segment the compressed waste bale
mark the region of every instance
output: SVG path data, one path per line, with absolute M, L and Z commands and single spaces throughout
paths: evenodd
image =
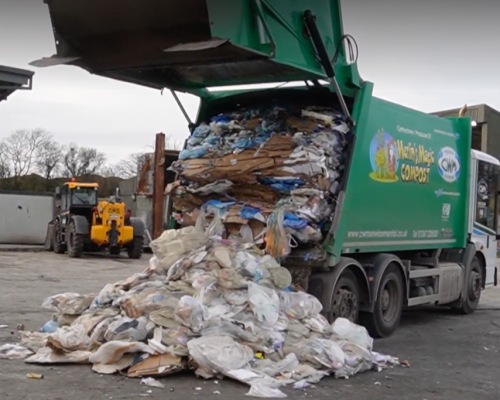
M 187 144 L 187 148 L 180 153 L 179 160 L 170 167 L 179 174 L 180 180 L 167 188 L 167 193 L 171 195 L 177 221 L 184 226 L 200 224 L 211 234 L 218 234 L 247 243 L 252 242 L 264 245 L 267 253 L 277 257 L 285 257 L 290 253 L 292 240 L 301 245 L 313 245 L 321 241 L 327 225 L 331 222 L 338 190 L 345 164 L 347 151 L 346 145 L 349 132 L 344 116 L 333 108 L 300 104 L 270 104 L 253 108 L 242 108 L 215 116 L 195 129 Z

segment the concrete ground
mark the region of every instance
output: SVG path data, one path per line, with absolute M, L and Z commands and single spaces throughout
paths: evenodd
M 316 387 L 301 391 L 285 389 L 291 399 L 321 399 L 364 400 L 383 399 L 426 400 L 443 399 L 466 400 L 476 398 L 496 400 L 500 399 L 500 358 L 498 352 L 500 348 L 500 289 L 492 288 L 483 292 L 481 307 L 475 314 L 468 316 L 457 316 L 446 310 L 412 310 L 405 313 L 400 329 L 389 339 L 376 341 L 375 350 L 409 361 L 410 368 L 399 367 L 378 373 L 372 372 L 364 373 L 347 380 L 323 379 Z M 23 323 L 28 330 L 38 330 L 52 315 L 39 308 L 44 297 L 63 292 L 97 293 L 107 282 L 111 283 L 144 269 L 148 262 L 148 254 L 142 260 L 133 262 L 125 258 L 90 257 L 76 260 L 50 253 L 0 252 L 0 324 L 9 326 L 0 330 L 0 345 L 18 340 L 16 326 Z M 159 389 L 142 386 L 139 381 L 118 376 L 100 376 L 92 372 L 89 366 L 60 366 L 42 367 L 25 364 L 21 361 L 1 360 L 0 365 L 0 399 L 68 400 L 72 394 L 80 400 L 146 398 L 186 400 L 200 397 L 208 400 L 225 398 L 244 399 L 249 387 L 227 380 L 218 382 L 195 379 L 192 374 L 177 375 L 161 380 L 167 388 Z M 44 380 L 29 380 L 26 373 L 42 373 Z

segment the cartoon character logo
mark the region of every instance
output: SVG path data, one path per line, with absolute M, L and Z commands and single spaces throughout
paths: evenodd
M 438 154 L 438 158 L 437 162 L 439 173 L 443 180 L 449 183 L 452 183 L 456 181 L 460 175 L 460 159 L 458 155 L 454 149 L 450 147 L 443 147 Z
M 370 151 L 369 149 L 371 166 L 373 171 L 369 175 L 371 179 L 383 183 L 390 183 L 398 181 L 397 173 L 399 165 L 399 160 L 396 143 L 393 137 L 383 130 L 380 130 L 373 138 L 370 145 Z

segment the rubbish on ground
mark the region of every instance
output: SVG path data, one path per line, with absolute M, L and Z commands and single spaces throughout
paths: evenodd
M 410 367 L 410 362 L 408 360 L 404 360 L 400 362 L 401 366 L 408 367 Z
M 227 377 L 246 384 L 250 387 L 248 395 L 259 397 L 286 397 L 280 389 L 288 384 L 300 389 L 316 383 L 329 374 L 342 379 L 366 370 L 380 370 L 398 364 L 397 359 L 372 351 L 373 341 L 364 328 L 339 317 L 330 325 L 321 314 L 321 303 L 312 296 L 287 283 L 289 278 L 276 261 L 255 245 L 205 234 L 197 227 L 187 227 L 174 234 L 168 230 L 152 244 L 159 264 L 114 284 L 106 285 L 94 300 L 84 302 L 90 305 L 68 326 L 61 326 L 53 333 L 22 332 L 20 349 L 26 363 L 43 364 L 63 364 L 78 363 L 91 364 L 94 371 L 101 374 L 119 373 L 132 378 L 146 378 L 141 382 L 158 382 L 153 379 L 190 369 L 205 379 Z M 173 247 L 178 259 L 172 260 L 165 250 L 180 238 L 183 246 Z M 59 307 L 68 296 L 53 296 Z M 71 299 L 85 298 L 72 293 Z
M 151 387 L 161 388 L 165 388 L 165 387 L 162 383 L 158 381 L 153 378 L 149 377 L 150 378 L 144 378 L 141 380 L 141 384 Z
M 25 327 L 24 324 L 18 324 L 16 328 L 18 331 L 24 331 Z
M 33 354 L 32 351 L 22 346 L 13 344 L 5 344 L 0 347 L 0 359 L 12 359 L 10 360 L 19 359 L 23 359 Z
M 32 373 L 28 373 L 27 376 L 27 378 L 32 379 L 42 379 L 45 377 L 41 374 Z
M 0 329 L 3 329 L 8 328 L 8 325 L 0 325 Z

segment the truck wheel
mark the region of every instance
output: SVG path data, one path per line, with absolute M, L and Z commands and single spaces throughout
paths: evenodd
M 131 259 L 139 259 L 142 257 L 144 240 L 143 236 L 134 236 L 134 238 L 132 242 L 127 246 L 127 250 L 128 256 Z
M 473 313 L 476 309 L 479 303 L 482 289 L 482 278 L 481 263 L 475 255 L 471 262 L 468 275 L 466 278 L 467 279 L 466 288 L 466 292 L 461 305 L 455 309 L 461 314 L 466 315 Z
M 404 286 L 403 279 L 400 269 L 395 265 L 391 265 L 384 271 L 377 293 L 377 299 L 374 305 L 373 313 L 363 313 L 361 319 L 362 323 L 367 329 L 371 336 L 377 338 L 389 337 L 398 327 L 402 313 L 404 297 Z
M 323 310 L 329 310 L 322 313 L 331 324 L 336 318 L 341 317 L 348 319 L 353 322 L 356 322 L 359 312 L 359 285 L 355 275 L 351 270 L 347 269 L 340 274 L 337 280 L 333 271 L 325 272 L 319 272 L 312 274 L 309 280 L 308 293 L 314 296 L 320 301 L 323 306 Z
M 355 275 L 352 271 L 348 270 L 343 271 L 338 280 L 332 293 L 331 302 L 331 310 L 327 318 L 331 324 L 336 318 L 345 318 L 353 322 L 357 322 L 359 313 L 359 286 Z
M 84 243 L 84 236 L 76 233 L 76 227 L 75 222 L 71 221 L 68 228 L 67 233 L 68 237 L 67 242 L 68 250 L 68 254 L 70 258 L 79 258 L 82 256 Z
M 61 228 L 59 224 L 58 224 L 54 226 L 53 237 L 53 251 L 58 254 L 62 254 L 66 252 L 66 247 L 65 245 L 60 243 L 59 239 L 61 235 L 60 234 Z

